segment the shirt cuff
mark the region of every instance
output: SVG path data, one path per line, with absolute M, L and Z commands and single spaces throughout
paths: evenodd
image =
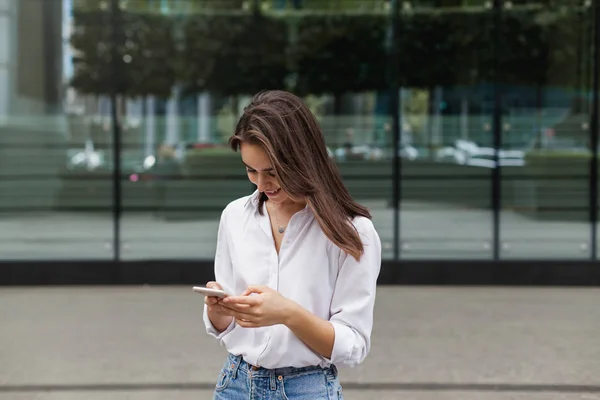
M 218 340 L 220 340 L 226 335 L 234 329 L 235 325 L 235 319 L 231 319 L 233 320 L 225 330 L 221 332 L 217 331 L 208 316 L 207 308 L 205 304 L 203 315 L 204 322 L 206 327 L 206 332 L 211 336 Z
M 354 346 L 354 338 L 355 334 L 351 328 L 338 322 L 330 321 L 334 329 L 334 343 L 330 360 L 325 358 L 326 361 L 335 365 L 342 365 L 352 366 L 358 364 L 358 362 L 353 362 L 352 357 Z

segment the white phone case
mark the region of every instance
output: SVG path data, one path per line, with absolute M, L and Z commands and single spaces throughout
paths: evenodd
M 194 292 L 202 294 L 205 296 L 213 296 L 221 298 L 227 297 L 229 295 L 222 290 L 203 287 L 200 287 L 194 286 L 193 289 Z

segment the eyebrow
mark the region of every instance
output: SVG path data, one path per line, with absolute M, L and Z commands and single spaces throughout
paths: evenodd
M 242 162 L 247 168 L 252 170 L 256 170 L 256 169 L 251 167 L 243 161 Z M 262 170 L 264 172 L 269 172 L 273 171 L 273 170 L 272 166 L 271 168 L 267 168 Z

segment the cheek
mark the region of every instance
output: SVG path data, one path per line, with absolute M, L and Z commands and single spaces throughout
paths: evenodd
M 247 173 L 248 179 L 249 179 L 251 183 L 256 184 L 256 179 L 255 175 L 251 173 Z

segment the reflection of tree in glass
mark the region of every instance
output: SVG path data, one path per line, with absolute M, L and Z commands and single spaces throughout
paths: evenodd
M 182 64 L 182 80 L 188 92 L 199 92 L 205 90 L 215 94 L 226 95 L 251 94 L 264 89 L 280 89 L 285 87 L 285 79 L 288 73 L 286 61 L 286 48 L 287 32 L 285 23 L 280 20 L 259 15 L 242 14 L 238 15 L 195 15 L 184 22 L 183 29 Z
M 82 93 L 95 94 L 109 94 L 113 88 L 116 93 L 133 97 L 137 96 L 152 95 L 168 97 L 175 82 L 177 53 L 173 45 L 173 19 L 163 15 L 122 11 L 115 15 L 109 10 L 75 9 L 74 14 L 74 32 L 71 38 L 71 42 L 74 49 L 74 74 L 71 84 Z M 117 27 L 117 33 L 113 33 L 113 27 Z M 117 56 L 113 63 L 113 53 Z

